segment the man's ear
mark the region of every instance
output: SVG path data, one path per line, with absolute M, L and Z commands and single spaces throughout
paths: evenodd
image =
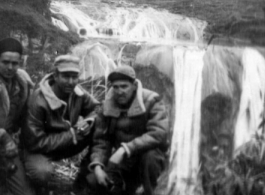
M 53 77 L 55 81 L 57 80 L 59 72 L 58 74 L 58 71 L 55 70 L 53 74 Z
M 137 82 L 138 81 L 134 80 L 133 84 L 135 88 L 136 90 L 137 88 Z
M 133 83 L 136 87 L 137 85 L 137 81 L 135 80 L 134 79 Z

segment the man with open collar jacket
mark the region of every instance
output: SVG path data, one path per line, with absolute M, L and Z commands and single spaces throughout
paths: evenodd
M 77 57 L 69 55 L 64 55 L 56 58 L 54 65 L 55 67 L 54 72 L 45 76 L 40 83 L 38 88 L 34 92 L 31 97 L 29 103 L 29 107 L 26 122 L 23 129 L 23 140 L 25 148 L 25 166 L 27 173 L 31 180 L 33 182 L 37 185 L 46 186 L 50 186 L 54 169 L 52 161 L 70 157 L 77 154 L 89 145 L 91 136 L 91 132 L 94 125 L 94 120 L 96 116 L 95 110 L 99 103 L 78 84 L 80 70 L 79 67 L 79 60 Z
M 91 188 L 101 194 L 107 191 L 113 194 L 134 194 L 137 187 L 142 183 L 145 195 L 152 195 L 158 178 L 165 166 L 165 154 L 167 146 L 168 119 L 166 110 L 162 100 L 158 94 L 152 91 L 143 88 L 141 82 L 136 78 L 134 68 L 124 65 L 113 71 L 107 78 L 111 83 L 111 87 L 108 93 L 102 108 L 96 121 L 96 128 L 93 139 L 94 144 L 92 150 L 90 167 L 88 168 L 93 172 L 87 176 L 87 180 Z M 115 176 L 114 172 L 119 173 Z

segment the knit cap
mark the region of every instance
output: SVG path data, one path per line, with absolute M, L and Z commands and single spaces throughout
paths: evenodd
M 5 52 L 16 52 L 20 54 L 21 55 L 22 55 L 23 49 L 23 48 L 20 42 L 15 39 L 11 38 L 5 38 L 0 41 L 0 54 L 4 53 Z
M 136 75 L 134 69 L 131 67 L 127 65 L 122 65 L 124 66 L 121 66 L 117 68 L 109 74 L 108 79 L 108 81 L 112 82 L 118 80 L 125 80 L 134 81 L 136 79 Z

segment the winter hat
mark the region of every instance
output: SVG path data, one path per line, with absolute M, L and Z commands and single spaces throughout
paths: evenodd
M 112 72 L 110 73 L 108 77 L 108 81 L 112 82 L 118 80 L 128 80 L 132 82 L 136 79 L 136 75 L 134 69 L 131 67 L 127 65 L 122 65 L 124 66 L 121 66 L 117 68 Z
M 5 52 L 16 52 L 20 54 L 21 55 L 22 55 L 23 49 L 23 48 L 20 42 L 15 39 L 11 38 L 5 38 L 0 41 L 0 54 L 4 53 Z
M 62 56 L 58 56 L 55 60 L 54 65 L 60 73 L 61 72 L 75 72 L 79 73 L 80 71 L 79 63 L 80 61 L 78 57 L 71 55 L 60 55 Z

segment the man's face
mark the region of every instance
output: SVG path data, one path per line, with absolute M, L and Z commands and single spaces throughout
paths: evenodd
M 16 73 L 20 63 L 21 57 L 21 55 L 19 53 L 15 52 L 5 52 L 1 54 L 0 55 L 0 72 L 1 76 L 7 79 L 9 79 L 13 78 Z
M 124 106 L 128 104 L 134 94 L 134 93 L 136 89 L 136 84 L 135 82 L 133 83 L 129 81 L 125 80 L 116 80 L 118 81 L 114 81 L 112 84 L 114 95 L 114 99 L 117 104 L 121 106 Z
M 75 87 L 78 83 L 79 79 L 79 74 L 76 72 L 59 72 L 55 74 L 55 80 L 56 84 L 62 93 L 68 94 L 72 93 Z

